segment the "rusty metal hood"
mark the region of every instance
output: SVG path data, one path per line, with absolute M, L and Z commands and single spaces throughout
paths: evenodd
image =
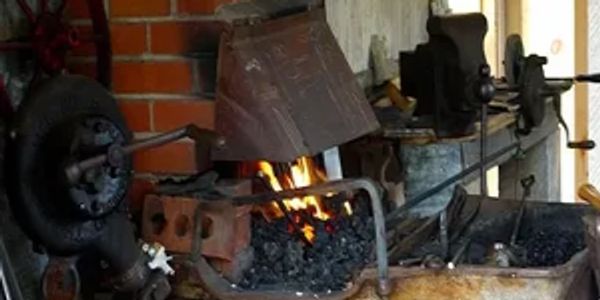
M 264 159 L 283 162 L 291 161 L 302 155 L 314 155 L 332 147 L 352 140 L 376 130 L 379 126 L 374 114 L 325 19 L 324 10 L 317 10 L 251 25 L 233 25 L 222 35 L 219 54 L 216 112 L 216 131 L 226 138 L 226 145 L 214 153 L 214 159 L 242 161 Z

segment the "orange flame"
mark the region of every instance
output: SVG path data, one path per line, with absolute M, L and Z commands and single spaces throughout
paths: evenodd
M 316 167 L 314 161 L 307 157 L 301 157 L 291 164 L 289 171 L 284 174 L 279 174 L 283 177 L 278 178 L 272 165 L 265 161 L 259 162 L 259 169 L 268 181 L 274 191 L 281 191 L 285 189 L 294 189 L 306 187 L 321 183 L 327 181 L 325 174 Z M 311 195 L 300 198 L 299 197 L 288 199 L 283 199 L 283 203 L 287 211 L 300 211 L 307 210 L 311 212 L 312 217 L 322 221 L 326 221 L 331 219 L 331 215 L 325 210 L 320 197 Z M 315 237 L 315 228 L 309 224 L 299 224 L 303 233 L 307 240 L 312 242 Z M 273 202 L 272 207 L 276 217 L 283 217 L 284 213 L 280 209 L 277 203 Z M 347 214 L 352 215 L 352 208 L 350 203 L 346 201 L 343 206 Z

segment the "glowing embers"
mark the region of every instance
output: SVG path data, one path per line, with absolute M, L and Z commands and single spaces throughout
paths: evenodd
M 274 201 L 269 205 L 267 213 L 272 217 L 277 218 L 288 217 L 293 224 L 289 224 L 288 231 L 293 232 L 298 230 L 302 231 L 305 238 L 310 242 L 314 241 L 315 237 L 315 229 L 312 220 L 327 221 L 331 219 L 335 216 L 335 212 L 330 210 L 325 206 L 321 197 L 310 195 L 308 196 L 288 199 L 284 199 L 280 202 Z M 279 191 L 307 187 L 323 183 L 327 181 L 325 173 L 319 169 L 311 158 L 305 157 L 300 157 L 294 163 L 284 164 L 280 163 L 274 164 L 264 161 L 259 162 L 258 165 L 262 177 L 268 181 L 271 189 L 275 191 Z M 348 215 L 352 215 L 353 211 L 351 203 L 346 200 L 342 206 L 344 213 Z M 330 233 L 334 230 L 330 225 L 324 228 Z

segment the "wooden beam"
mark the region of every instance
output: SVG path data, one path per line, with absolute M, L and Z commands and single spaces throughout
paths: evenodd
M 575 0 L 575 74 L 584 74 L 588 72 L 588 29 L 589 25 L 588 12 L 588 0 Z M 589 93 L 587 84 L 578 84 L 575 88 L 575 140 L 584 140 L 588 138 L 588 101 Z M 588 156 L 586 151 L 576 150 L 575 155 L 575 195 L 577 195 L 577 190 L 579 186 L 588 181 Z
M 523 34 L 523 5 L 522 0 L 504 0 L 505 15 L 506 29 L 506 34 L 508 35 L 516 33 L 519 34 Z

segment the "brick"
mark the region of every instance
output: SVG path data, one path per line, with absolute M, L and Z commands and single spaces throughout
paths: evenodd
M 178 12 L 182 14 L 213 14 L 220 5 L 235 2 L 232 0 L 178 0 L 177 5 Z
M 151 131 L 150 120 L 150 103 L 147 101 L 129 100 L 119 101 L 119 106 L 126 120 L 128 126 L 131 131 L 138 132 L 146 132 Z
M 161 54 L 177 54 L 195 52 L 202 52 L 217 53 L 221 34 L 225 27 L 222 22 L 214 21 L 196 21 L 192 22 L 160 22 L 151 24 L 150 30 L 152 37 L 151 49 L 152 53 Z
M 146 28 L 145 24 L 110 24 L 110 33 L 112 52 L 116 55 L 128 55 L 143 54 L 146 50 Z M 73 49 L 71 54 L 75 56 L 95 56 L 95 45 L 92 41 L 92 37 L 94 36 L 91 25 L 83 25 L 75 27 L 82 41 L 81 44 Z
M 86 0 L 67 0 L 67 4 L 65 7 L 65 13 L 68 18 L 73 19 L 86 19 L 90 17 L 88 5 Z
M 214 105 L 214 101 L 198 100 L 191 100 L 187 101 L 177 100 L 172 100 L 168 101 L 156 101 L 153 106 L 154 122 L 154 131 L 167 131 L 181 127 L 182 127 L 191 123 L 201 128 L 212 129 L 214 128 L 214 117 L 215 119 Z
M 141 54 L 146 51 L 146 28 L 145 24 L 111 24 L 110 28 L 111 30 L 111 39 L 113 54 L 120 55 L 126 55 Z
M 186 62 L 117 62 L 113 64 L 113 88 L 116 93 L 191 93 L 193 84 L 191 63 Z
M 136 172 L 143 173 L 174 174 L 190 175 L 196 173 L 198 168 L 197 168 L 194 143 L 188 142 L 176 142 L 152 149 L 136 152 L 134 155 L 134 168 Z
M 170 14 L 170 0 L 111 0 L 110 5 L 110 17 L 137 17 L 160 16 L 165 16 Z

